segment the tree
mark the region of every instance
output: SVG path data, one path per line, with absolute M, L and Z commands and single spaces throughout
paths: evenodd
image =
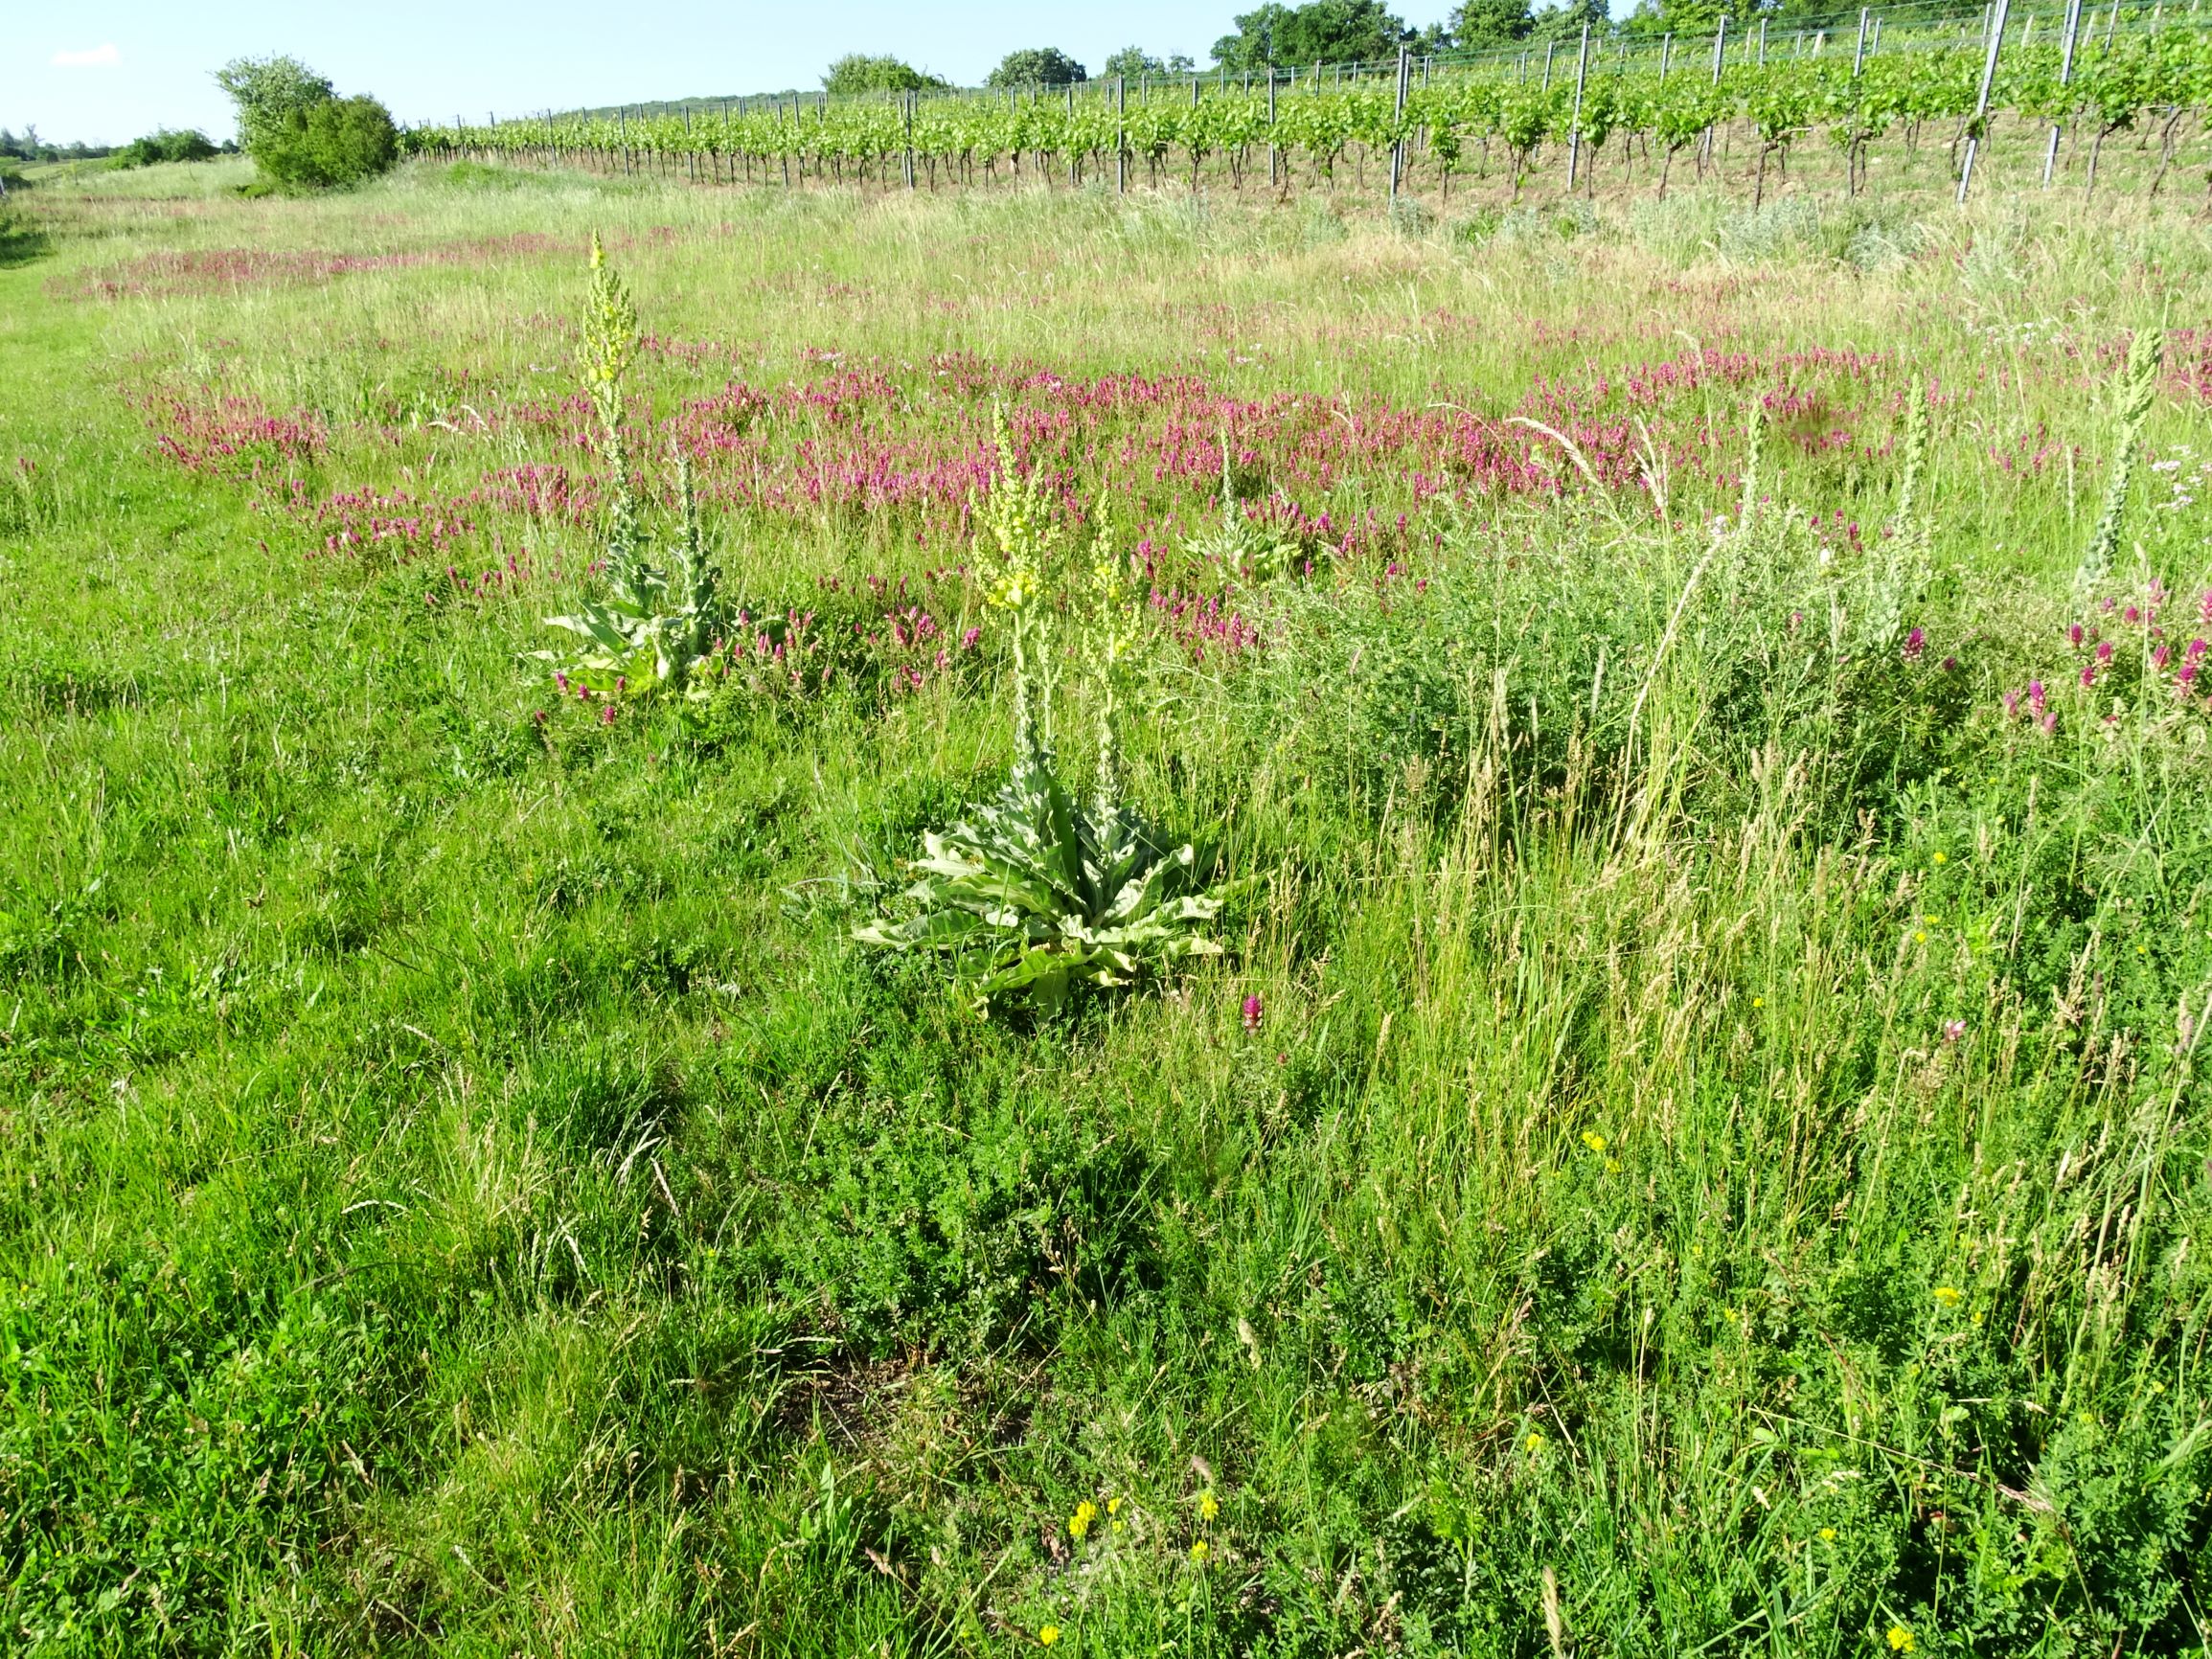
M 275 56 L 265 58 L 237 58 L 216 73 L 215 80 L 237 105 L 240 146 L 249 153 L 257 155 L 264 144 L 288 132 L 292 118 L 334 98 L 333 84 L 292 57 Z
M 1538 39 L 1576 40 L 1585 25 L 1595 34 L 1603 34 L 1608 27 L 1608 0 L 1563 0 L 1560 3 L 1532 13 L 1532 35 Z
M 1678 36 L 1712 35 L 1723 15 L 1727 18 L 1732 36 L 1763 8 L 1753 0 L 1640 0 L 1624 26 L 1625 32 L 1639 35 L 1657 35 L 1669 32 Z
M 1452 30 L 1460 46 L 1475 50 L 1505 45 L 1527 38 L 1535 28 L 1531 0 L 1464 0 L 1452 16 Z
M 398 158 L 398 133 L 387 109 L 374 98 L 359 96 L 343 100 L 328 99 L 286 116 L 280 130 L 265 137 L 254 155 L 273 181 L 293 188 L 318 189 L 352 184 L 388 170 Z
M 1238 33 L 1219 39 L 1211 50 L 1214 61 L 1224 69 L 1239 71 L 1318 62 L 1379 61 L 1394 57 L 1401 46 L 1417 43 L 1423 38 L 1376 0 L 1312 0 L 1296 8 L 1271 3 L 1234 18 Z
M 1056 48 L 1021 49 L 1010 53 L 989 76 L 987 85 L 995 88 L 1044 86 L 1060 86 L 1087 80 L 1087 74 L 1083 65 Z
M 915 69 L 895 57 L 850 54 L 833 61 L 823 78 L 823 88 L 832 94 L 918 90 L 946 87 L 948 83 L 941 78 Z
M 1196 69 L 1194 61 L 1185 55 L 1175 54 L 1163 60 L 1152 57 L 1134 45 L 1114 53 L 1107 58 L 1102 73 L 1105 79 L 1139 80 L 1147 76 L 1172 77 L 1188 75 Z

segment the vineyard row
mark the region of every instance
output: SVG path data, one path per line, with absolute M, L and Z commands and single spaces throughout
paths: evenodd
M 2000 113 L 2048 125 L 2053 155 L 2062 130 L 2087 142 L 2087 187 L 2093 190 L 2103 145 L 2115 134 L 2152 128 L 2160 143 L 2154 191 L 2212 102 L 2212 36 L 2184 12 L 2152 29 L 2102 30 L 2076 3 L 2065 17 L 2008 31 L 2001 4 L 1982 35 L 1869 54 L 1866 27 L 1799 41 L 1789 57 L 1729 41 L 1725 25 L 1707 42 L 1635 52 L 1592 40 L 1412 80 L 1402 60 L 1396 80 L 1332 84 L 1322 72 L 1256 88 L 1190 83 L 1187 98 L 1106 82 L 1043 92 L 891 97 L 855 102 L 779 98 L 648 117 L 580 115 L 416 126 L 404 135 L 412 153 L 636 170 L 682 168 L 692 178 L 789 184 L 830 177 L 921 187 L 983 182 L 1029 167 L 1075 182 L 1110 178 L 1125 187 L 1139 168 L 1152 183 L 1219 159 L 1240 188 L 1260 165 L 1286 189 L 1298 173 L 1332 184 L 1348 157 L 1391 157 L 1392 178 L 1423 172 L 1441 187 L 1502 150 L 1517 185 L 1547 144 L 1567 150 L 1569 176 L 1591 173 L 1608 144 L 1639 142 L 1666 172 L 1686 150 L 1702 170 L 1715 132 L 1742 123 L 1756 136 L 1762 189 L 1769 157 L 1786 167 L 1791 146 L 1817 134 L 1845 157 L 1851 188 L 1859 188 L 1869 147 L 1899 130 L 1915 146 L 1928 124 L 1949 124 L 1951 153 L 1979 142 Z

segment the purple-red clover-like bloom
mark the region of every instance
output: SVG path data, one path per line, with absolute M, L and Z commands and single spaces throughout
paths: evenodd
M 1905 661 L 1910 662 L 1917 661 L 1925 650 L 1926 638 L 1924 629 L 1917 625 L 1909 630 L 1903 652 Z
M 1263 1002 L 1259 993 L 1249 993 L 1243 999 L 1242 1007 L 1242 1020 L 1243 1028 L 1247 1033 L 1256 1034 L 1260 1031 L 1263 1019 Z

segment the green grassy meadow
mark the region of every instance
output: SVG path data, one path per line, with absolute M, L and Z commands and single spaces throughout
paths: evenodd
M 2201 1033 L 2212 1012 L 2212 246 L 2191 202 L 1787 191 L 1759 211 L 1696 189 L 1388 218 L 1369 202 L 1027 190 L 916 198 L 419 166 L 343 196 L 241 200 L 239 163 L 56 177 L 12 195 L 0 264 L 0 1648 L 26 1654 L 2196 1654 L 2212 1643 L 2212 1153 Z M 1005 779 L 1015 734 L 1009 631 L 974 580 L 994 413 L 1066 527 L 1041 603 L 1058 616 L 1061 764 L 1084 787 L 1096 697 L 1068 600 L 1095 557 L 1135 573 L 1145 619 L 1120 686 L 1125 793 L 1244 885 L 1214 928 L 1224 954 L 1129 989 L 978 1012 L 945 963 L 860 946 L 920 843 Z M 594 590 L 604 499 L 579 382 L 577 327 L 596 231 L 648 336 L 626 386 L 658 528 L 687 454 L 725 587 L 777 625 L 693 697 L 564 693 L 543 619 Z M 1235 513 L 1290 552 L 1264 571 L 1215 557 L 1226 449 Z M 2123 443 L 2131 342 L 2164 329 L 2147 416 Z

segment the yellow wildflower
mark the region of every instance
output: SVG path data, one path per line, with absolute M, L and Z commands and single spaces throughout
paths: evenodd
M 1939 850 L 1933 852 L 1932 859 L 1933 863 L 1940 865 L 1947 862 L 1947 856 L 1945 852 Z
M 1834 1542 L 1837 1536 L 1836 1529 L 1833 1527 L 1824 1527 L 1818 1530 L 1818 1537 L 1825 1542 Z
M 1056 1625 L 1045 1625 L 1038 1629 L 1038 1638 L 1041 1646 L 1049 1647 L 1056 1643 L 1060 1634 L 1060 1627 Z
M 1202 1520 L 1210 1522 L 1218 1516 L 1219 1507 L 1218 1501 L 1210 1489 L 1199 1494 L 1197 1504 L 1199 1514 Z
M 1540 1433 L 1532 1431 L 1526 1437 L 1524 1443 L 1524 1449 L 1532 1454 L 1541 1449 L 1544 1443 L 1544 1438 Z
M 1947 1307 L 1956 1307 L 1963 1300 L 1963 1292 L 1950 1285 L 1938 1285 L 1932 1293 L 1938 1303 Z
M 1117 1514 L 1123 1501 L 1118 1497 L 1109 1497 L 1106 1506 L 1107 1514 L 1112 1515 Z
M 1067 1523 L 1069 1534 L 1075 1540 L 1082 1541 L 1098 1512 L 1096 1506 L 1088 1500 L 1081 1502 Z
M 1209 1546 L 1207 1542 L 1201 1539 L 1192 1545 L 1190 1553 L 1192 1560 L 1203 1561 L 1209 1553 Z
M 1917 1641 L 1911 1630 L 1901 1625 L 1892 1625 L 1887 1633 L 1887 1642 L 1892 1650 L 1903 1653 L 1909 1653 L 1916 1650 Z
M 1927 943 L 1927 936 L 1925 930 L 1916 930 L 1914 938 L 1916 943 Z
M 1591 1130 L 1585 1131 L 1581 1138 L 1584 1144 L 1594 1153 L 1603 1154 L 1608 1143 L 1603 1134 Z
M 1763 1009 L 1764 1005 L 1764 1000 L 1763 996 L 1753 996 L 1751 1007 L 1755 1010 Z

